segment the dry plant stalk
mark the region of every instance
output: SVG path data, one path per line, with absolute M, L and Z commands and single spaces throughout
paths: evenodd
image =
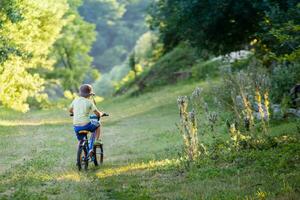
M 198 140 L 198 133 L 196 120 L 195 116 L 195 112 L 193 109 L 189 114 L 187 110 L 188 106 L 188 97 L 184 96 L 183 97 L 179 97 L 177 101 L 180 112 L 180 124 L 179 129 L 181 133 L 183 136 L 185 148 L 185 151 L 190 161 L 194 161 L 199 155 Z
M 258 110 L 260 115 L 260 118 L 262 125 L 264 133 L 266 134 L 268 133 L 268 129 L 267 128 L 268 124 L 266 124 L 266 122 L 268 123 L 270 118 L 269 105 L 269 103 L 268 92 L 265 92 L 263 96 L 264 96 L 264 103 L 262 101 L 261 94 L 258 88 L 257 90 L 256 88 L 255 97 L 258 106 Z M 264 104 L 264 108 L 263 107 Z
M 242 88 L 240 86 L 240 92 L 243 102 L 244 106 L 244 110 L 241 112 L 245 114 L 244 115 L 249 124 L 249 128 L 251 132 L 252 129 L 254 124 L 254 120 L 253 113 L 251 106 L 251 103 L 248 98 L 245 94 Z
M 269 94 L 267 90 L 264 94 L 264 104 L 266 109 L 267 121 L 268 122 L 269 122 L 270 116 L 270 111 L 269 113 L 270 107 Z
M 236 127 L 235 123 L 234 123 L 230 125 L 230 129 L 229 129 L 231 140 L 232 138 L 233 143 L 235 148 L 239 149 L 240 147 L 240 142 L 243 141 L 250 139 L 250 136 L 248 136 L 241 134 L 239 130 Z

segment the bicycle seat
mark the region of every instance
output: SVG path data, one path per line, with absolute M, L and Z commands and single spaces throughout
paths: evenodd
M 77 133 L 82 134 L 88 134 L 90 132 L 86 130 L 82 130 Z

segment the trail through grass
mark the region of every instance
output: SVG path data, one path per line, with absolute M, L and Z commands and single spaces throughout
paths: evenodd
M 178 155 L 181 149 L 182 141 L 174 123 L 178 121 L 178 114 L 176 102 L 177 96 L 191 93 L 197 84 L 188 84 L 164 87 L 137 97 L 120 97 L 112 100 L 108 100 L 98 106 L 105 111 L 110 113 L 110 117 L 103 119 L 103 138 L 105 150 L 105 158 L 104 165 L 95 168 L 91 162 L 88 172 L 78 172 L 75 165 L 76 155 L 76 139 L 73 133 L 71 121 L 66 111 L 62 110 L 34 111 L 24 114 L 18 113 L 0 108 L 0 199 L 232 199 L 248 197 L 254 198 L 267 197 L 282 197 L 282 199 L 296 199 L 299 194 L 299 147 L 298 143 L 288 145 L 272 150 L 265 150 L 258 153 L 254 151 L 245 152 L 242 155 L 252 159 L 252 163 L 247 159 L 235 162 L 239 155 L 219 159 L 214 161 L 204 160 L 198 163 L 187 172 L 179 162 Z M 296 122 L 278 124 L 276 130 L 283 130 L 287 132 L 296 132 Z M 212 139 L 208 136 L 204 136 L 206 142 Z M 226 137 L 222 132 L 218 137 Z M 284 159 L 278 159 L 281 153 Z
M 180 143 L 180 137 L 177 133 L 174 124 L 177 118 L 176 99 L 177 95 L 188 92 L 193 87 L 188 86 L 179 88 L 170 88 L 137 98 L 128 98 L 124 97 L 97 106 L 110 113 L 111 117 L 103 120 L 103 137 L 105 148 L 105 164 L 97 169 L 91 163 L 89 173 L 78 173 L 75 166 L 76 154 L 76 139 L 73 133 L 71 121 L 66 111 L 62 110 L 34 111 L 24 114 L 2 109 L 0 116 L 0 172 L 1 176 L 0 193 L 1 198 L 30 198 L 80 199 L 87 196 L 91 198 L 108 198 L 102 187 L 98 177 L 105 170 L 121 166 L 126 166 L 136 162 L 146 162 L 152 160 L 165 159 L 174 152 Z

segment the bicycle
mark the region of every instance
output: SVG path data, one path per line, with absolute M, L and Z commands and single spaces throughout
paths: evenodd
M 90 139 L 89 140 L 88 135 L 91 131 L 83 130 L 78 132 L 80 133 L 78 134 L 84 134 L 84 139 L 80 140 L 77 152 L 77 165 L 79 172 L 83 167 L 84 171 L 88 169 L 89 162 L 94 162 L 94 165 L 97 166 L 103 163 L 104 153 L 103 149 L 103 145 L 102 143 L 94 145 L 95 137 L 95 132 L 91 133 Z M 89 119 L 94 120 L 100 121 L 100 117 L 94 116 L 96 115 L 93 115 L 89 117 L 91 118 Z M 101 117 L 108 116 L 110 116 L 106 113 L 104 113 Z M 93 151 L 90 151 L 91 150 L 93 147 Z M 90 153 L 90 152 L 91 152 L 91 156 Z

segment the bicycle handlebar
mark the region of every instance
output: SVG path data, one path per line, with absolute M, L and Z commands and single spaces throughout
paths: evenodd
M 109 116 L 109 114 L 107 113 L 103 113 L 101 117 Z
M 103 117 L 109 116 L 109 114 L 107 113 L 103 113 L 100 117 L 100 118 Z M 70 113 L 70 116 L 73 117 L 75 115 L 72 113 Z

